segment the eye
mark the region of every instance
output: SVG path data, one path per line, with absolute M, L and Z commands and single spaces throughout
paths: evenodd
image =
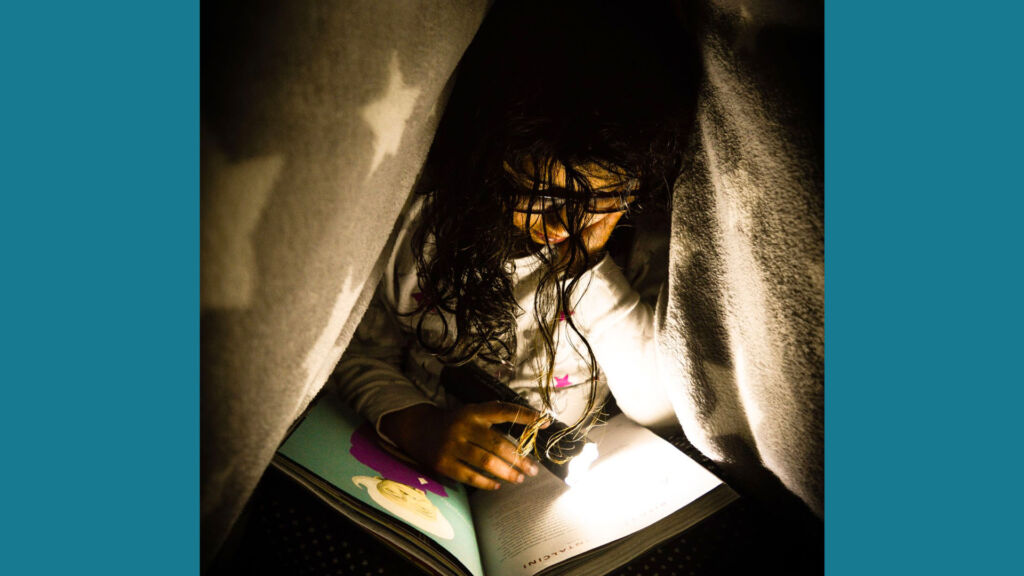
M 594 213 L 612 213 L 627 210 L 635 200 L 635 196 L 614 196 L 605 198 L 596 198 L 591 201 L 588 210 Z
M 521 196 L 517 202 L 514 211 L 522 213 L 531 213 L 535 214 L 553 212 L 559 210 L 564 203 L 564 200 L 540 196 L 531 198 L 527 196 Z

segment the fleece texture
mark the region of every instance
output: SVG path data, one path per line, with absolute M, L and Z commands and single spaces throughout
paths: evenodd
M 201 554 L 206 565 L 228 533 L 288 429 L 326 381 L 350 339 L 380 277 L 378 254 L 389 253 L 388 238 L 422 167 L 445 101 L 451 75 L 488 8 L 485 0 L 320 3 L 302 0 L 285 2 L 210 2 L 202 6 L 201 125 L 201 352 Z
M 690 442 L 719 463 L 729 482 L 741 492 L 777 499 L 784 489 L 800 497 L 817 516 L 824 516 L 824 197 L 823 150 L 823 12 L 820 3 L 717 1 L 692 6 L 682 14 L 701 40 L 705 75 L 698 107 L 698 127 L 688 165 L 676 185 L 672 215 L 669 278 L 659 306 L 659 358 L 676 414 Z

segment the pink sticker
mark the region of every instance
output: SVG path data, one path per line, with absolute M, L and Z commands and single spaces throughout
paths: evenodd
M 426 314 L 439 314 L 437 307 L 428 307 L 431 302 L 422 292 L 415 292 L 410 295 L 417 303 L 417 308 L 412 312 L 416 312 L 426 308 Z

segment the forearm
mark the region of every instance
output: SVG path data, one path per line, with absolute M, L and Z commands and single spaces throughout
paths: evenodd
M 386 416 L 412 406 L 432 404 L 431 400 L 421 391 L 395 366 L 384 361 L 355 354 L 345 354 L 332 376 L 332 384 L 343 401 L 372 424 L 381 436 L 391 442 L 395 439 L 382 427 Z
M 577 302 L 574 317 L 584 332 L 607 379 L 609 387 L 623 413 L 639 423 L 656 428 L 678 425 L 669 400 L 664 391 L 658 375 L 653 310 L 640 300 L 638 293 L 631 287 L 618 266 L 608 257 L 593 268 L 585 279 L 586 291 Z
M 379 432 L 391 439 L 393 443 L 408 453 L 412 452 L 418 436 L 422 436 L 423 431 L 419 429 L 421 423 L 431 422 L 436 423 L 441 421 L 444 411 L 435 405 L 426 403 L 420 403 L 394 410 L 382 415 L 378 427 Z

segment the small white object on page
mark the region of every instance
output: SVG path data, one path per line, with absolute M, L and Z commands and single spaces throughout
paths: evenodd
M 566 484 L 571 487 L 575 486 L 586 476 L 590 469 L 591 465 L 598 457 L 598 449 L 596 444 L 592 442 L 587 442 L 580 453 L 571 459 L 568 465 L 569 472 L 565 480 Z

